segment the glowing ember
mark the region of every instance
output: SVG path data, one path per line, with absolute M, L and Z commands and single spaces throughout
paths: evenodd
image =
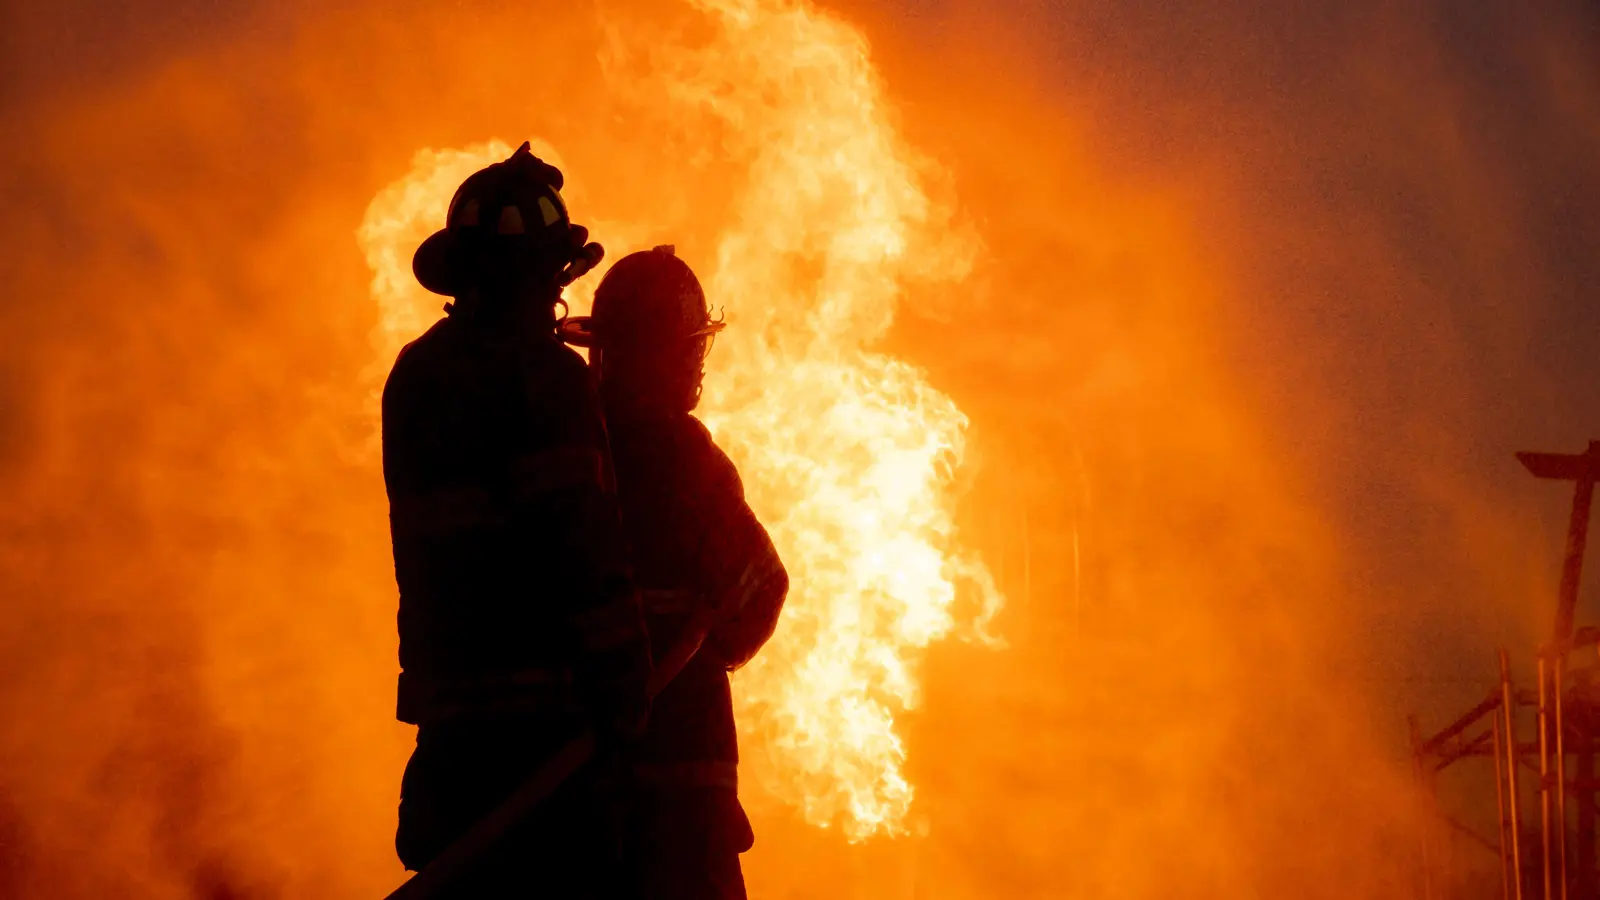
M 839 825 L 852 839 L 899 830 L 912 797 L 894 717 L 917 703 L 917 665 L 921 650 L 954 630 L 957 590 L 970 590 L 978 626 L 1001 602 L 983 564 L 962 552 L 953 537 L 951 478 L 962 457 L 965 418 L 949 398 L 931 388 L 918 368 L 867 348 L 891 325 L 904 278 L 953 280 L 963 275 L 975 248 L 952 234 L 948 212 L 929 200 L 918 175 L 921 166 L 891 127 L 863 39 L 847 25 L 800 4 L 703 2 L 720 29 L 708 46 L 659 52 L 654 79 L 682 121 L 724 126 L 702 149 L 744 179 L 717 236 L 715 263 L 698 265 L 714 306 L 725 307 L 731 325 L 713 351 L 702 415 L 744 474 L 747 492 L 789 566 L 793 588 L 775 641 L 735 680 L 749 772 L 768 790 L 797 806 L 817 826 Z M 497 140 L 463 150 L 419 152 L 411 172 L 375 197 L 359 233 L 382 314 L 376 366 L 385 370 L 399 346 L 426 326 L 441 303 L 411 280 L 410 252 L 440 221 L 452 190 L 471 170 L 510 153 L 510 143 Z M 604 220 L 573 206 L 616 258 L 655 232 L 642 209 Z M 567 170 L 571 193 L 604 173 Z M 572 304 L 585 307 L 595 280 L 592 276 Z M 535 152 L 560 164 L 554 149 L 536 142 Z

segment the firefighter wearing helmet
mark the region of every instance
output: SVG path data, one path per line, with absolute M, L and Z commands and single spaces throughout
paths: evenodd
M 600 404 L 581 358 L 557 339 L 555 311 L 563 286 L 595 265 L 603 253 L 569 217 L 560 195 L 562 173 L 535 157 L 526 143 L 511 156 L 468 177 L 449 204 L 445 228 L 422 243 L 413 261 L 415 276 L 428 290 L 452 297 L 445 317 L 401 351 L 382 394 L 383 461 L 400 598 L 398 719 L 417 726 L 416 746 L 402 781 L 397 850 L 407 869 L 421 870 L 500 804 L 574 736 L 593 728 L 602 744 L 620 744 L 641 732 L 648 708 L 649 652 L 641 608 L 627 567 Z M 605 881 L 617 869 L 617 823 L 602 777 L 591 767 L 568 781 L 450 886 L 449 896 L 614 897 L 620 890 Z
M 738 471 L 692 413 L 698 403 L 707 352 L 722 323 L 711 319 L 699 280 L 670 247 L 657 247 L 619 260 L 597 287 L 592 316 L 564 321 L 563 337 L 588 347 L 608 423 L 621 508 L 658 668 L 675 664 L 662 658 L 664 648 L 682 648 L 685 634 L 704 633 L 699 649 L 655 699 L 646 732 L 629 757 L 635 791 L 626 844 L 637 895 L 653 900 L 742 900 L 746 894 L 738 856 L 752 845 L 753 833 L 737 798 L 737 745 L 728 673 L 749 661 L 774 632 L 788 587 L 787 574 L 764 528 L 746 504 Z

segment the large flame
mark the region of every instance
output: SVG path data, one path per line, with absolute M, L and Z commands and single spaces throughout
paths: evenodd
M 955 281 L 965 273 L 975 249 L 926 189 L 931 168 L 914 156 L 891 124 L 864 41 L 851 27 L 808 6 L 749 0 L 710 0 L 697 4 L 717 25 L 716 37 L 701 46 L 651 49 L 652 86 L 684 123 L 696 123 L 721 178 L 740 185 L 714 229 L 712 260 L 691 259 L 730 323 L 711 357 L 703 417 L 743 472 L 750 502 L 769 529 L 791 572 L 792 590 L 774 642 L 735 680 L 748 759 L 759 781 L 820 826 L 838 825 L 852 838 L 900 830 L 914 792 L 903 771 L 905 751 L 895 718 L 917 704 L 919 653 L 958 627 L 958 592 L 972 598 L 964 623 L 979 628 L 1001 600 L 983 564 L 961 550 L 954 537 L 952 476 L 962 459 L 966 418 L 914 365 L 871 349 L 890 327 L 905 279 Z M 453 188 L 471 171 L 510 152 L 509 142 L 496 140 L 464 149 L 418 152 L 411 172 L 376 196 L 358 235 L 374 272 L 372 290 L 383 316 L 376 338 L 380 368 L 434 317 L 439 299 L 419 290 L 409 273 L 410 250 L 439 222 Z M 584 209 L 584 187 L 608 173 L 569 169 L 569 201 L 616 257 L 659 233 L 648 209 L 613 209 L 607 218 Z M 580 311 L 592 294 L 592 278 L 568 300 Z M 560 164 L 555 148 L 540 143 L 535 150 Z

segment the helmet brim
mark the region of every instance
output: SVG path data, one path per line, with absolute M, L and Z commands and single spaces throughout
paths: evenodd
M 593 318 L 589 316 L 569 316 L 558 323 L 557 333 L 562 342 L 572 346 L 587 348 L 592 348 L 599 345 L 599 338 L 593 329 Z
M 726 327 L 726 323 L 721 321 L 709 322 L 704 326 L 684 336 L 687 338 L 693 338 L 709 336 L 717 334 Z
M 561 321 L 558 326 L 558 335 L 564 343 L 574 346 L 586 348 L 604 347 L 603 337 L 595 328 L 595 322 L 593 316 L 569 316 Z M 709 322 L 704 326 L 686 334 L 674 336 L 681 339 L 692 339 L 714 335 L 726 328 L 726 322 Z
M 419 246 L 413 257 L 413 273 L 418 282 L 427 290 L 433 293 L 453 297 L 459 296 L 462 290 L 463 282 L 458 235 L 447 230 L 439 230 L 429 237 Z

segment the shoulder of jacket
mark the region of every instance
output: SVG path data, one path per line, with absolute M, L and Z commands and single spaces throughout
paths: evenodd
M 384 396 L 388 397 L 393 392 L 406 390 L 406 385 L 413 384 L 424 371 L 437 364 L 440 344 L 449 339 L 442 335 L 442 319 L 421 335 L 404 345 L 397 353 L 384 386 Z
M 450 327 L 450 320 L 446 317 L 439 320 L 432 325 L 423 333 L 402 347 L 395 358 L 395 369 L 403 365 L 412 366 L 438 356 L 442 352 L 446 352 L 458 342 L 457 330 Z
M 690 415 L 689 420 L 692 424 L 689 431 L 693 435 L 695 456 L 701 460 L 711 488 L 725 491 L 743 499 L 742 479 L 736 466 L 726 453 L 716 442 L 708 428 L 697 417 Z
M 530 377 L 540 382 L 561 385 L 588 385 L 590 380 L 588 367 L 583 358 L 570 348 L 553 338 L 546 340 L 541 338 L 516 344 L 513 354 L 525 377 Z
M 691 437 L 694 442 L 709 448 L 720 455 L 722 451 L 717 445 L 708 427 L 696 415 L 690 414 L 685 416 L 686 422 L 685 429 Z

